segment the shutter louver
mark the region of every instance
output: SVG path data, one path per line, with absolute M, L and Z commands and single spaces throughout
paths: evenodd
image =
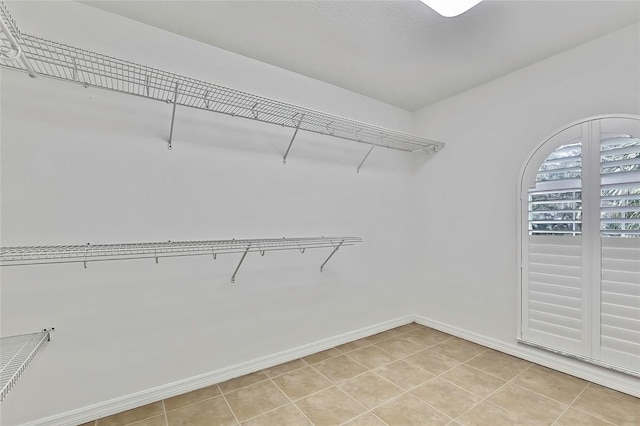
M 554 236 L 530 236 L 529 247 L 529 324 L 528 337 L 533 337 L 537 340 L 569 352 L 578 353 L 582 345 L 582 339 L 583 329 L 581 321 L 583 309 L 582 305 L 581 236 Z
M 631 137 L 627 135 L 610 135 L 601 141 L 601 228 L 601 237 L 640 237 L 640 139 Z
M 612 135 L 601 140 L 601 257 L 602 261 L 601 280 L 601 319 L 600 329 L 601 360 L 640 373 L 640 140 L 626 135 Z

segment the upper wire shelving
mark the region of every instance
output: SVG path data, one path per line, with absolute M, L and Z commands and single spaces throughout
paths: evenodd
M 50 339 L 50 333 L 55 329 L 51 328 L 35 333 L 4 337 L 0 338 L 0 401 L 4 401 L 5 397 L 15 384 L 39 351 Z
M 209 255 L 215 259 L 218 254 L 242 253 L 242 256 L 230 281 L 235 282 L 236 275 L 246 256 L 250 252 L 258 252 L 263 256 L 267 251 L 286 250 L 298 250 L 304 253 L 306 249 L 327 248 L 333 248 L 330 254 L 320 268 L 320 273 L 328 261 L 339 248 L 362 242 L 360 237 L 317 237 L 254 239 L 246 239 L 164 242 L 87 245 L 29 246 L 9 247 L 0 247 L 0 266 L 9 266 L 80 262 L 87 266 L 87 262 L 132 259 L 155 259 L 157 263 L 159 258 L 170 257 Z
M 189 77 L 44 39 L 21 32 L 4 4 L 0 2 L 0 13 L 3 23 L 0 56 L 0 66 L 26 71 L 33 76 L 44 76 L 92 87 L 100 88 L 170 103 L 173 107 L 169 144 L 171 149 L 176 106 L 184 106 L 263 122 L 295 129 L 293 136 L 284 156 L 285 163 L 298 129 L 372 145 L 359 166 L 358 171 L 375 146 L 410 152 L 423 151 L 433 153 L 444 147 L 443 143 L 346 118 L 237 90 Z

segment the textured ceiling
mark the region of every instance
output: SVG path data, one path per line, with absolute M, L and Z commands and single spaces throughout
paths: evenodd
M 486 0 L 463 15 L 445 19 L 417 0 L 389 1 L 148 1 L 81 1 L 86 4 L 341 87 L 410 111 L 415 110 L 640 20 L 640 0 L 583 1 L 579 0 Z

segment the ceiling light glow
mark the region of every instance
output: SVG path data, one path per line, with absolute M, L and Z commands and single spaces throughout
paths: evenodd
M 419 0 L 421 1 L 441 15 L 445 17 L 455 17 L 467 11 L 482 1 L 483 0 Z

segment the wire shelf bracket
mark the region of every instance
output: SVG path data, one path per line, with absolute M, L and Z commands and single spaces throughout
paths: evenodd
M 172 148 L 172 143 L 174 126 L 176 109 L 178 98 L 179 83 L 177 82 L 176 81 L 175 85 L 172 114 L 171 121 L 170 133 L 168 143 L 168 149 L 171 150 Z
M 342 245 L 344 241 L 341 241 L 334 249 L 320 267 L 320 272 L 323 272 L 323 269 L 326 264 L 331 258 L 338 250 Z
M 116 58 L 20 32 L 4 3 L 0 0 L 0 16 L 2 23 L 0 43 L 0 66 L 28 72 L 30 76 L 42 76 L 90 87 L 94 87 L 173 104 L 169 145 L 171 150 L 176 107 L 183 106 L 262 122 L 294 129 L 294 133 L 283 159 L 285 163 L 293 142 L 300 130 L 365 144 L 409 152 L 436 152 L 444 147 L 444 143 L 412 135 L 245 92 L 163 70 Z
M 214 260 L 220 254 L 228 254 L 241 253 L 242 256 L 231 278 L 233 284 L 239 270 L 249 252 L 259 252 L 263 257 L 266 251 L 299 250 L 303 254 L 306 249 L 327 248 L 333 248 L 332 252 L 321 266 L 321 272 L 327 262 L 340 247 L 353 245 L 363 242 L 361 237 L 315 237 L 282 238 L 262 239 L 245 239 L 194 241 L 138 243 L 117 244 L 48 246 L 30 246 L 0 247 L 0 267 L 63 263 L 82 263 L 86 269 L 88 262 L 133 259 L 154 259 L 157 264 L 160 257 L 180 257 L 185 256 L 212 255 Z
M 40 332 L 28 334 L 5 337 L 0 338 L 0 402 L 4 401 L 7 395 L 25 371 L 38 352 L 46 343 L 50 341 L 50 335 L 54 328 L 45 329 Z
M 0 21 L 0 60 L 15 64 L 27 71 L 30 77 L 35 78 L 36 73 L 31 63 L 23 51 L 16 39 L 20 37 L 20 31 L 17 26 L 16 22 L 12 19 L 4 2 L 0 2 L 0 14 L 2 18 Z
M 292 137 L 287 149 L 284 155 L 283 160 L 283 164 L 286 164 L 286 160 L 295 138 L 302 122 L 304 118 L 303 114 L 298 121 L 297 126 L 296 124 L 295 130 Z

